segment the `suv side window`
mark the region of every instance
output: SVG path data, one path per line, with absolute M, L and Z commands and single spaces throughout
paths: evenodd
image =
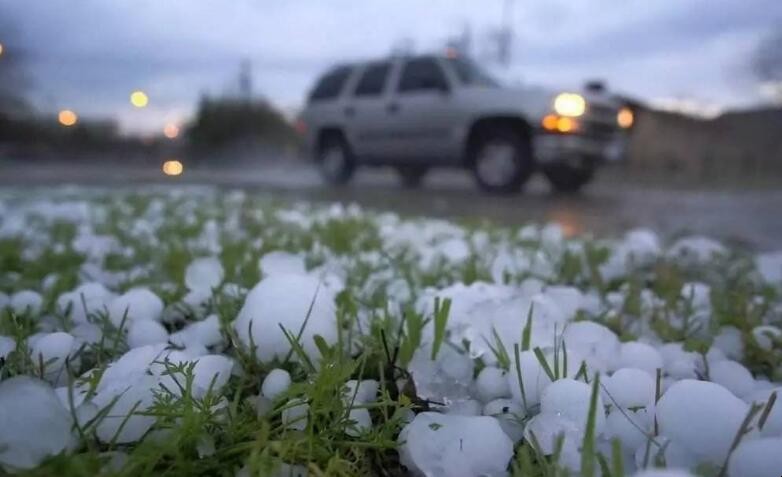
M 384 88 L 391 66 L 387 61 L 382 63 L 375 63 L 368 66 L 364 71 L 356 87 L 354 95 L 358 97 L 377 96 L 381 94 Z
M 442 70 L 435 60 L 428 58 L 418 58 L 407 61 L 403 66 L 398 88 L 399 93 L 411 92 L 430 91 L 439 91 L 447 89 L 448 85 Z
M 351 68 L 346 66 L 334 69 L 326 74 L 319 80 L 309 97 L 309 101 L 317 101 L 333 99 L 339 95 L 343 88 L 351 72 Z

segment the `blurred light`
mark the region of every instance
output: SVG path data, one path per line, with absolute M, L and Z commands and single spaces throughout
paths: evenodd
M 545 130 L 552 131 L 557 130 L 558 118 L 556 115 L 551 114 L 544 117 L 542 121 L 542 125 Z
M 0 55 L 1 57 L 4 51 L 4 47 L 2 43 L 0 43 Z
M 298 134 L 303 135 L 307 134 L 307 126 L 306 122 L 301 119 L 298 119 L 294 124 L 294 128 Z
M 130 97 L 130 101 L 132 105 L 138 108 L 142 108 L 147 106 L 149 100 L 147 95 L 142 91 L 138 90 L 131 93 Z
M 459 51 L 457 48 L 453 47 L 447 47 L 445 51 L 445 57 L 449 59 L 455 59 L 459 57 Z
M 78 120 L 78 116 L 73 111 L 69 110 L 61 110 L 58 115 L 58 120 L 61 125 L 68 127 L 72 126 L 76 124 Z
M 566 133 L 574 131 L 578 128 L 578 122 L 568 117 L 560 117 L 557 121 L 557 129 L 559 132 Z
M 184 167 L 182 163 L 178 160 L 168 160 L 163 163 L 162 170 L 165 175 L 172 176 L 177 176 L 183 174 Z
M 573 93 L 561 93 L 554 99 L 554 108 L 555 112 L 563 116 L 576 117 L 583 115 L 586 108 L 586 101 L 581 95 Z
M 634 120 L 634 115 L 632 110 L 628 107 L 622 107 L 617 114 L 617 122 L 620 127 L 626 129 L 632 127 Z
M 180 128 L 174 123 L 169 123 L 164 127 L 163 132 L 164 136 L 169 139 L 174 139 L 178 137 L 180 132 Z

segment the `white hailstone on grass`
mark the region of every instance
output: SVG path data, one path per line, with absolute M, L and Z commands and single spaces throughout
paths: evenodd
M 568 352 L 574 351 L 582 355 L 590 368 L 598 370 L 605 370 L 616 361 L 620 351 L 620 341 L 614 332 L 601 324 L 589 321 L 581 321 L 568 324 L 562 335 L 563 341 L 566 345 Z
M 462 354 L 446 342 L 439 349 L 435 360 L 431 359 L 432 350 L 431 345 L 420 346 L 415 352 L 408 368 L 413 380 L 419 397 L 448 405 L 453 401 L 463 400 L 471 397 L 470 389 L 473 379 L 474 361 L 466 354 Z
M 776 402 L 771 408 L 764 425 L 760 432 L 763 437 L 782 437 L 782 387 L 777 387 L 768 389 L 761 390 L 754 393 L 749 397 L 744 399 L 746 402 L 759 404 L 765 407 L 771 398 L 772 393 L 776 393 Z M 760 419 L 759 416 L 755 418 Z
M 20 315 L 28 314 L 34 316 L 39 315 L 42 309 L 43 302 L 43 298 L 38 292 L 31 290 L 22 290 L 11 295 L 10 300 L 10 305 L 15 314 Z
M 94 396 L 93 402 L 101 409 L 111 406 L 110 412 L 96 424 L 96 434 L 100 441 L 104 443 L 115 442 L 119 444 L 127 444 L 140 440 L 154 424 L 156 417 L 140 414 L 146 411 L 154 404 L 155 398 L 153 391 L 157 389 L 160 381 L 158 376 L 141 375 L 130 381 L 111 381 Z
M 647 409 L 630 410 L 613 408 L 606 418 L 606 430 L 605 437 L 609 439 L 617 438 L 624 449 L 630 451 L 634 450 L 647 442 L 648 438 L 647 436 L 651 434 L 653 425 L 653 412 Z
M 709 285 L 699 282 L 688 282 L 683 285 L 680 294 L 681 298 L 692 307 L 693 310 L 711 309 L 711 288 Z
M 611 376 L 603 379 L 603 387 L 601 388 L 606 395 L 603 400 L 606 405 L 617 406 L 624 409 L 639 407 L 645 407 L 653 403 L 655 398 L 655 389 L 656 385 L 655 380 L 650 377 L 648 373 L 640 369 L 628 368 L 622 368 L 613 373 Z
M 528 442 L 537 442 L 543 455 L 549 455 L 553 454 L 556 447 L 559 436 L 564 436 L 565 441 L 571 441 L 582 442 L 584 430 L 575 423 L 566 417 L 556 414 L 541 412 L 533 417 L 527 424 L 524 429 L 524 439 Z
M 663 360 L 661 354 L 652 346 L 645 343 L 634 341 L 622 343 L 616 368 L 631 368 L 640 369 L 649 373 L 651 377 L 656 377 L 656 370 L 663 367 Z
M 56 332 L 42 335 L 30 345 L 30 356 L 37 372 L 42 372 L 46 380 L 55 383 L 67 380 L 66 361 L 74 351 L 74 337 L 67 333 L 63 332 Z M 77 367 L 73 362 L 71 365 Z
M 649 470 L 643 470 L 636 473 L 631 477 L 695 477 L 695 475 L 686 470 L 682 469 L 653 469 Z
M 198 316 L 203 316 L 207 305 L 212 297 L 212 293 L 211 290 L 205 289 L 195 289 L 187 292 L 182 298 L 181 302 L 184 304 Z
M 733 477 L 743 477 L 747 476 L 758 477 L 779 477 L 782 473 L 782 438 L 762 438 L 751 440 L 743 440 L 731 455 L 728 465 L 728 476 Z
M 98 385 L 99 392 L 109 388 L 115 384 L 131 383 L 138 378 L 146 375 L 150 369 L 152 362 L 160 359 L 165 349 L 165 344 L 157 344 L 132 349 L 127 352 L 118 359 L 110 364 L 103 374 Z
M 516 367 L 515 359 L 511 360 L 511 368 L 507 375 L 510 389 L 514 400 L 519 402 L 528 409 L 540 402 L 540 397 L 546 387 L 550 385 L 551 381 L 534 352 L 530 351 L 524 351 L 520 353 L 519 360 L 521 371 L 521 382 L 519 381 L 518 374 Z
M 682 343 L 667 343 L 657 348 L 663 358 L 664 370 L 669 376 L 678 379 L 696 379 L 701 371 L 702 365 L 702 358 L 698 353 L 685 351 Z
M 782 285 L 782 251 L 760 254 L 756 257 L 755 262 L 756 267 L 762 278 L 768 283 L 779 286 Z
M 522 439 L 524 430 L 523 421 L 526 414 L 521 404 L 516 401 L 509 399 L 496 399 L 487 403 L 484 407 L 482 413 L 486 416 L 490 416 L 496 418 L 504 432 L 508 435 L 515 444 Z
M 4 310 L 4 309 L 10 305 L 10 298 L 6 293 L 2 292 L 0 292 L 0 311 Z
M 186 287 L 190 290 L 204 290 L 208 292 L 217 287 L 222 283 L 224 276 L 224 269 L 219 259 L 215 257 L 202 257 L 194 260 L 186 267 L 184 279 Z
M 469 258 L 471 254 L 469 246 L 464 239 L 455 237 L 444 241 L 436 246 L 437 253 L 451 263 L 459 263 L 463 262 Z
M 762 325 L 753 328 L 752 333 L 753 338 L 760 348 L 767 351 L 772 349 L 774 345 L 774 341 L 778 341 L 782 340 L 782 331 L 779 327 L 767 325 Z
M 705 263 L 711 260 L 716 256 L 727 254 L 727 250 L 722 244 L 715 240 L 707 237 L 699 236 L 690 236 L 679 239 L 672 245 L 668 251 L 668 255 L 673 258 L 679 259 L 691 264 L 700 264 Z
M 549 286 L 542 292 L 554 301 L 562 311 L 565 316 L 565 319 L 569 321 L 575 318 L 576 314 L 582 307 L 584 300 L 584 295 L 578 288 L 570 286 Z
M 282 424 L 288 429 L 302 431 L 307 427 L 309 410 L 309 405 L 303 400 L 299 398 L 291 399 L 283 408 L 281 414 Z
M 582 429 L 586 429 L 592 391 L 592 386 L 581 381 L 566 378 L 555 381 L 544 390 L 541 399 L 541 413 L 556 414 L 570 420 Z M 595 435 L 599 435 L 604 431 L 606 418 L 602 400 L 598 393 L 595 420 Z
M 221 290 L 222 295 L 231 298 L 237 299 L 247 293 L 247 289 L 235 283 L 225 283 Z
M 744 343 L 742 334 L 740 330 L 731 326 L 726 326 L 721 328 L 719 332 L 714 338 L 713 347 L 722 351 L 727 358 L 738 361 L 742 360 L 744 356 Z
M 259 267 L 262 274 L 265 277 L 276 275 L 292 274 L 301 275 L 306 274 L 306 265 L 302 256 L 283 251 L 274 251 L 264 254 L 259 261 Z
M 99 343 L 101 341 L 103 334 L 102 328 L 94 323 L 80 323 L 70 330 L 70 334 L 76 339 L 78 343 L 95 344 Z
M 653 230 L 642 228 L 637 228 L 629 231 L 625 234 L 623 245 L 628 257 L 637 265 L 643 265 L 647 264 L 659 255 L 661 251 L 660 241 L 658 236 Z
M 513 443 L 502 430 L 496 419 L 485 416 L 456 416 L 425 412 L 417 415 L 413 421 L 402 429 L 398 438 L 400 459 L 401 463 L 415 475 L 433 477 L 458 477 L 477 476 L 498 477 L 507 475 L 507 467 L 513 455 Z
M 0 359 L 7 358 L 10 353 L 16 349 L 16 343 L 14 339 L 10 337 L 0 335 Z
M 162 300 L 150 290 L 146 288 L 134 288 L 112 300 L 109 306 L 109 317 L 114 326 L 119 327 L 122 323 L 124 317 L 126 325 L 135 320 L 149 320 L 160 321 L 164 306 Z
M 511 396 L 511 391 L 508 382 L 507 373 L 503 370 L 496 367 L 488 366 L 480 371 L 475 381 L 475 385 L 478 395 L 485 403 L 499 398 L 505 398 Z
M 460 399 L 449 402 L 446 406 L 441 408 L 445 414 L 467 416 L 476 416 L 482 414 L 482 406 L 479 401 L 472 399 Z
M 671 386 L 663 395 L 657 404 L 657 420 L 661 433 L 689 450 L 702 462 L 721 463 L 730 448 L 733 439 L 737 433 L 746 415 L 748 406 L 722 386 L 710 382 L 690 380 L 682 380 Z
M 352 437 L 357 437 L 368 431 L 372 428 L 372 421 L 368 409 L 364 408 L 354 408 L 349 411 L 348 418 L 348 423 L 345 430 L 346 434 Z
M 286 392 L 290 386 L 292 381 L 290 374 L 284 369 L 277 368 L 270 371 L 264 379 L 261 388 L 261 394 L 266 398 L 272 401 L 282 394 Z
M 138 320 L 130 323 L 128 327 L 127 343 L 130 348 L 135 348 L 148 345 L 167 342 L 169 336 L 167 331 L 163 325 L 157 321 L 147 320 Z
M 332 291 L 322 286 L 319 280 L 311 276 L 283 274 L 266 277 L 249 292 L 233 326 L 242 344 L 248 349 L 254 344 L 257 358 L 266 363 L 276 358 L 284 359 L 291 350 L 291 344 L 281 328 L 285 329 L 294 338 L 299 337 L 300 344 L 306 354 L 311 358 L 316 358 L 320 353 L 314 341 L 315 335 L 319 335 L 329 346 L 337 342 L 338 335 L 334 295 Z
M 206 355 L 196 358 L 193 370 L 193 395 L 198 398 L 205 396 L 207 392 L 211 390 L 212 394 L 217 394 L 221 392 L 231 376 L 232 370 L 235 364 L 234 360 L 224 355 Z
M 189 324 L 184 328 L 170 335 L 170 342 L 180 347 L 184 347 L 190 344 L 199 344 L 208 348 L 216 346 L 224 343 L 224 339 L 221 333 L 219 317 L 213 314 L 200 321 L 196 321 Z
M 349 380 L 345 383 L 345 387 L 343 392 L 343 396 L 348 403 L 353 402 L 356 404 L 367 404 L 376 401 L 379 385 L 378 381 L 372 379 L 359 381 L 355 380 Z
M 727 389 L 737 396 L 742 397 L 748 395 L 754 391 L 755 385 L 755 381 L 747 368 L 737 362 L 729 360 L 723 360 L 710 365 L 709 376 L 712 382 L 719 384 Z
M 81 285 L 71 291 L 61 294 L 57 300 L 57 308 L 62 313 L 68 312 L 71 319 L 77 324 L 87 322 L 87 316 L 106 310 L 109 303 L 112 299 L 113 295 L 103 284 L 95 282 L 89 282 Z
M 17 376 L 0 382 L 0 466 L 9 471 L 16 469 L 29 469 L 38 465 L 46 458 L 74 448 L 77 443 L 75 436 L 72 432 L 72 419 L 70 413 L 60 403 L 56 394 L 48 384 L 37 379 L 25 376 Z

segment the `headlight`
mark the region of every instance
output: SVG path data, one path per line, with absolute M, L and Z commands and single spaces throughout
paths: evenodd
M 626 107 L 622 107 L 617 114 L 617 123 L 622 129 L 627 129 L 633 126 L 634 120 L 634 116 L 633 112 L 630 108 Z
M 562 116 L 574 117 L 578 117 L 584 114 L 586 106 L 586 102 L 582 95 L 571 93 L 561 93 L 554 99 L 554 109 L 556 113 Z

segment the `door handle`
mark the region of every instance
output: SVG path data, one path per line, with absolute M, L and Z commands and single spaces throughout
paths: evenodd
M 347 106 L 344 108 L 344 112 L 345 116 L 351 117 L 355 115 L 356 111 L 354 107 L 352 106 Z
M 386 106 L 386 109 L 389 114 L 393 114 L 397 113 L 400 109 L 400 107 L 398 103 L 394 102 L 390 103 Z

